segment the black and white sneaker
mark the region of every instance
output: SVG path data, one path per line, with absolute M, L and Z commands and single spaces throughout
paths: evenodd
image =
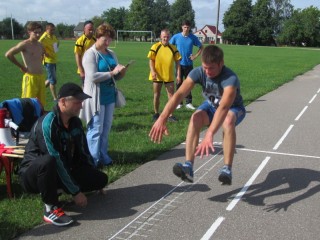
M 44 217 L 43 218 L 45 222 L 52 223 L 53 225 L 60 226 L 66 226 L 72 223 L 73 223 L 73 219 L 65 214 L 62 208 L 58 208 L 57 206 L 53 206 L 51 210 L 48 213 L 45 209 L 44 213 Z

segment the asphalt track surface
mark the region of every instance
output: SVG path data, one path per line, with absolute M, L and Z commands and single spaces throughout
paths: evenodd
M 215 144 L 215 153 L 202 159 L 196 159 L 194 184 L 185 183 L 173 175 L 172 170 L 174 163 L 184 161 L 184 143 L 176 147 L 153 161 L 149 162 L 117 181 L 109 185 L 106 195 L 90 195 L 88 205 L 84 210 L 73 205 L 64 209 L 77 221 L 70 227 L 58 227 L 48 224 L 41 225 L 24 234 L 19 239 L 169 239 L 197 239 L 201 240 L 214 239 L 228 240 L 241 239 L 319 239 L 320 207 L 320 167 L 319 128 L 320 110 L 320 64 L 312 70 L 298 77 L 274 91 L 263 96 L 247 106 L 247 117 L 237 128 L 237 143 L 233 169 L 233 181 L 231 186 L 221 185 L 218 180 L 218 170 L 223 164 L 221 141 L 222 135 L 220 131 L 214 140 Z

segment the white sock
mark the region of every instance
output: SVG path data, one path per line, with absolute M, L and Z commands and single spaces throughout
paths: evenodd
M 46 212 L 50 212 L 53 206 L 54 205 L 45 204 L 46 210 Z

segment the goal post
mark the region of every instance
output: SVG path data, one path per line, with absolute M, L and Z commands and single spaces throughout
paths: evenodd
M 123 37 L 124 33 L 128 33 L 128 34 L 130 37 L 130 40 L 132 36 L 130 36 L 130 35 L 138 35 L 140 38 L 141 40 L 141 36 L 146 36 L 148 40 L 149 38 L 150 40 L 151 45 L 154 41 L 154 37 L 155 37 L 153 32 L 151 31 L 146 31 L 130 30 L 117 30 L 117 43 L 119 42 L 119 38 L 121 34 L 123 39 Z M 134 36 L 134 40 L 137 38 Z

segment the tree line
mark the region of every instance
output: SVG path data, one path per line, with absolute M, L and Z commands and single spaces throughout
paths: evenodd
M 230 7 L 225 13 L 223 18 L 223 22 L 225 29 L 223 36 L 224 41 L 235 44 L 250 44 L 266 46 L 275 45 L 307 46 L 318 47 L 320 46 L 320 11 L 317 7 L 311 6 L 304 9 L 294 9 L 289 0 L 257 0 L 253 6 L 251 0 L 235 0 Z
M 235 44 L 246 44 L 267 46 L 274 45 L 284 45 L 305 46 L 320 47 L 320 10 L 316 7 L 312 6 L 304 9 L 295 9 L 289 0 L 257 0 L 255 4 L 252 4 L 252 0 L 234 0 L 227 11 L 224 13 L 222 21 L 225 29 L 222 35 L 224 43 Z M 137 31 L 141 30 L 154 32 L 157 37 L 162 29 L 167 28 L 173 33 L 181 32 L 181 22 L 186 19 L 190 21 L 193 27 L 195 27 L 195 13 L 192 7 L 191 0 L 176 0 L 171 4 L 166 0 L 132 0 L 128 9 L 123 7 L 106 9 L 100 16 L 93 16 L 91 19 L 96 27 L 103 22 L 108 22 L 117 30 L 132 30 Z M 56 25 L 58 38 L 70 38 L 74 37 L 73 32 L 75 25 L 69 25 L 61 23 Z M 11 19 L 7 18 L 0 22 L 0 37 L 11 39 Z M 12 19 L 15 38 L 22 38 L 25 33 L 24 27 L 14 19 Z

